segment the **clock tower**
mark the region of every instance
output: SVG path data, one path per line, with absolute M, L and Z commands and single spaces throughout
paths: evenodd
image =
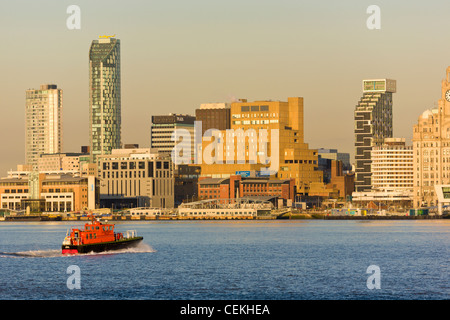
M 450 117 L 450 68 L 449 66 L 446 70 L 446 77 L 442 82 L 441 88 L 442 92 L 442 97 L 440 101 L 439 99 L 439 110 L 444 117 Z

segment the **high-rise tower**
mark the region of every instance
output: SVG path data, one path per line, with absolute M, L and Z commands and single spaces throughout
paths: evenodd
M 40 86 L 40 90 L 34 89 L 26 90 L 26 163 L 36 169 L 40 155 L 46 153 L 59 153 L 62 149 L 62 90 L 57 88 L 56 84 L 46 84 Z
M 110 154 L 113 149 L 121 149 L 121 84 L 120 61 L 120 40 L 107 36 L 102 36 L 97 40 L 93 40 L 91 45 L 89 54 L 90 104 L 90 143 L 91 161 L 95 162 L 98 155 L 106 154 Z
M 356 192 L 371 191 L 371 152 L 373 147 L 382 145 L 385 138 L 391 138 L 393 135 L 393 103 L 392 94 L 396 92 L 396 81 L 388 79 L 374 79 L 370 80 L 363 80 L 363 96 L 360 100 L 354 111 L 355 127 L 355 175 L 355 188 Z

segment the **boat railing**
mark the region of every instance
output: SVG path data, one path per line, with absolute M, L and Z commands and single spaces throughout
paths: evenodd
M 127 239 L 128 239 L 132 238 L 137 237 L 137 233 L 136 230 L 128 230 L 124 233 L 123 237 Z

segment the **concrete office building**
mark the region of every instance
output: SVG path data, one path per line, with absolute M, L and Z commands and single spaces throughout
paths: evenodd
M 168 115 L 160 115 L 152 116 L 150 144 L 151 149 L 156 149 L 159 153 L 171 155 L 173 148 L 178 144 L 182 147 L 188 147 L 190 150 L 190 158 L 192 163 L 194 155 L 194 123 L 196 119 L 194 116 L 182 114 L 175 114 L 171 113 Z M 187 130 L 190 135 L 190 139 L 187 141 L 174 141 L 174 132 L 177 130 Z
M 406 208 L 412 206 L 413 194 L 413 150 L 412 146 L 407 146 L 404 138 L 386 138 L 383 144 L 380 146 L 373 147 L 371 154 L 372 168 L 372 175 L 371 180 L 372 186 L 370 191 L 353 192 L 353 201 L 364 205 L 372 201 L 381 202 L 386 205 Z
M 120 58 L 120 40 L 106 36 L 102 36 L 97 40 L 93 40 L 89 52 L 89 99 L 90 103 L 89 108 L 89 116 L 90 130 L 89 134 L 90 144 L 91 162 L 95 162 L 98 155 L 110 154 L 112 150 L 121 148 L 121 81 Z
M 413 185 L 413 151 L 412 146 L 407 146 L 404 138 L 386 138 L 384 144 L 373 148 L 371 157 L 372 161 L 372 190 L 390 192 L 399 191 L 403 191 L 407 194 L 412 195 Z
M 393 95 L 396 91 L 396 81 L 388 79 L 373 79 L 369 80 L 363 80 L 363 95 L 356 107 L 354 112 L 355 126 L 355 180 L 355 192 L 370 191 L 371 187 L 371 177 L 372 173 L 371 166 L 371 152 L 373 147 L 381 145 L 385 138 L 390 138 L 393 134 Z
M 173 167 L 170 156 L 157 153 L 156 150 L 140 148 L 142 149 L 113 149 L 111 155 L 102 155 L 98 157 L 98 169 L 100 182 L 100 206 L 112 208 L 149 207 L 168 208 L 174 208 L 174 180 Z
M 57 153 L 62 151 L 62 113 L 63 103 L 62 99 L 63 92 L 54 84 L 45 84 L 40 86 L 40 90 L 34 89 L 26 90 L 26 130 L 25 134 L 26 142 L 26 164 L 32 166 L 35 170 L 38 164 L 38 160 L 41 154 L 50 153 Z

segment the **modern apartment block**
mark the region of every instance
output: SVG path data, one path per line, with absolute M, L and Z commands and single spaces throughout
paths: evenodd
M 26 164 L 31 166 L 36 169 L 40 155 L 47 153 L 57 153 L 62 151 L 62 125 L 63 91 L 54 84 L 45 84 L 40 86 L 40 90 L 34 89 L 26 90 L 26 131 L 25 135 L 26 141 Z
M 366 191 L 370 191 L 372 171 L 371 166 L 371 152 L 374 147 L 382 145 L 385 138 L 390 138 L 393 134 L 393 95 L 396 91 L 396 81 L 388 79 L 373 79 L 369 80 L 363 80 L 363 95 L 357 105 L 354 112 L 355 126 L 355 172 L 356 176 L 355 185 L 356 192 Z
M 168 115 L 162 115 L 152 116 L 150 146 L 152 149 L 156 149 L 161 153 L 171 155 L 173 149 L 178 143 L 180 147 L 185 147 L 189 148 L 191 153 L 190 158 L 192 163 L 194 155 L 194 123 L 196 119 L 194 116 L 182 114 L 175 114 L 171 113 Z M 187 141 L 176 141 L 173 139 L 173 135 L 176 130 L 187 130 L 190 135 L 190 139 Z
M 243 100 L 231 104 L 231 129 L 226 131 L 220 131 L 221 137 L 216 142 L 203 139 L 202 148 L 201 176 L 215 178 L 226 178 L 238 174 L 242 175 L 261 174 L 263 167 L 267 169 L 272 165 L 273 171 L 265 173 L 276 179 L 295 179 L 296 191 L 305 195 L 315 192 L 309 187 L 315 183 L 323 185 L 322 172 L 318 170 L 318 155 L 317 150 L 309 149 L 308 144 L 304 143 L 303 110 L 303 97 L 291 97 L 286 101 L 256 101 L 250 102 Z M 223 156 L 223 163 L 216 161 L 210 164 L 205 160 L 210 152 L 210 146 L 217 142 L 219 146 L 214 152 L 214 158 L 221 152 Z M 266 139 L 267 143 L 265 147 L 260 142 L 264 140 L 259 134 L 267 132 Z M 240 148 L 238 140 L 245 139 L 244 148 Z M 272 142 L 272 133 L 277 131 L 276 140 Z M 263 162 L 264 158 L 271 159 L 268 163 Z
M 170 156 L 156 153 L 156 150 L 140 148 L 142 149 L 113 149 L 111 155 L 102 155 L 98 157 L 98 167 L 100 183 L 100 203 L 101 207 L 127 208 L 132 207 L 147 207 L 170 208 L 174 208 L 174 180 L 173 167 Z
M 438 100 L 438 107 L 424 111 L 418 118 L 417 124 L 413 125 L 413 142 L 414 164 L 414 208 L 434 206 L 438 205 L 438 197 L 436 193 L 438 186 L 444 186 L 449 187 L 450 181 L 450 66 L 446 71 L 446 77 L 441 83 L 441 99 Z
M 91 161 L 94 163 L 99 155 L 110 154 L 112 150 L 121 148 L 121 82 L 120 59 L 120 40 L 107 36 L 92 41 L 89 53 L 89 90 L 90 107 L 89 112 L 90 122 L 90 145 Z

